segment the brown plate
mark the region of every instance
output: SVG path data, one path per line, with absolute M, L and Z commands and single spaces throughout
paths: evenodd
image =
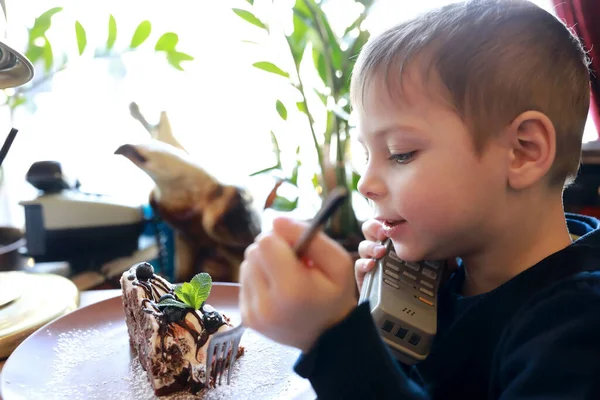
M 37 399 L 156 399 L 147 377 L 130 345 L 120 296 L 113 298 L 79 309 L 46 325 L 27 338 L 12 354 L 3 368 L 0 385 L 2 398 L 6 400 Z M 295 349 L 280 345 L 249 329 L 241 340 L 247 350 L 234 367 L 231 385 L 203 391 L 197 397 L 183 392 L 160 399 L 214 398 L 259 399 L 314 399 L 315 395 L 307 381 L 297 376 L 292 368 L 299 352 Z M 208 303 L 230 317 L 235 325 L 239 322 L 238 300 L 239 286 L 234 284 L 224 284 L 214 283 Z

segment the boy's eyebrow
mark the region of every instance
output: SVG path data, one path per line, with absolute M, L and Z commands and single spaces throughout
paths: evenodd
M 396 124 L 394 124 L 389 126 L 379 129 L 373 132 L 369 136 L 376 138 L 381 137 L 393 132 L 402 132 L 409 133 L 415 135 L 422 134 L 422 132 L 418 129 L 413 126 Z M 358 142 L 363 143 L 363 135 L 359 134 L 357 138 Z

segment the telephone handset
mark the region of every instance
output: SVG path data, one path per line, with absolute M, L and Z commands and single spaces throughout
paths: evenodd
M 407 364 L 411 365 L 423 360 L 428 356 L 431 344 L 437 330 L 437 311 L 438 289 L 442 281 L 445 266 L 445 262 L 439 261 L 407 262 L 399 258 L 394 251 L 391 240 L 387 240 L 381 244 L 386 245 L 386 254 L 377 261 L 375 268 L 366 275 L 361 291 L 359 303 L 369 300 L 372 317 L 384 341 L 390 348 L 397 359 Z

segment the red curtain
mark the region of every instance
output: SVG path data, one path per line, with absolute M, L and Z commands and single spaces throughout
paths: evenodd
M 553 0 L 558 17 L 566 23 L 568 27 L 572 28 L 583 43 L 591 60 L 591 82 L 592 98 L 590 108 L 590 112 L 598 132 L 600 128 L 600 42 L 600 0 Z

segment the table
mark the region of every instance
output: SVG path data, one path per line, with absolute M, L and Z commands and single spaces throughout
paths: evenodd
M 121 289 L 111 289 L 109 290 L 92 290 L 82 291 L 80 294 L 80 301 L 79 308 L 92 304 L 117 296 L 121 294 Z M 0 360 L 0 375 L 5 362 L 7 359 L 2 359 L 4 360 Z

